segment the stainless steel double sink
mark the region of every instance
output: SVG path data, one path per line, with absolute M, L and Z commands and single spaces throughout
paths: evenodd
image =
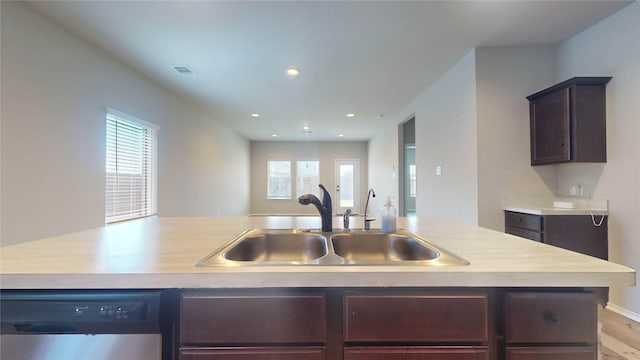
M 298 265 L 409 265 L 432 266 L 450 266 L 469 265 L 468 261 L 434 245 L 412 233 L 401 229 L 392 233 L 385 233 L 378 230 L 346 230 L 331 232 L 322 232 L 318 230 L 283 229 L 251 229 L 244 232 L 220 248 L 214 251 L 196 263 L 197 267 L 214 266 Z

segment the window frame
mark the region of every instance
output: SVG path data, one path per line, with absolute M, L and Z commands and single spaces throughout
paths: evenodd
M 288 159 L 271 159 L 267 161 L 267 170 L 266 168 L 267 176 L 267 192 L 266 196 L 267 200 L 292 200 L 292 161 Z M 283 196 L 279 195 L 272 195 L 271 190 L 271 162 L 286 162 L 289 164 L 288 183 L 288 194 Z
M 112 108 L 107 108 L 105 116 L 105 192 L 105 223 L 107 224 L 130 220 L 157 215 L 157 188 L 158 138 L 159 126 Z M 146 155 L 151 157 L 147 169 L 149 179 L 145 179 L 146 186 L 152 188 L 144 195 L 146 206 L 131 214 L 116 213 L 107 213 L 107 192 L 109 189 L 108 171 L 109 163 L 109 121 L 116 121 L 122 124 L 141 128 L 150 134 L 145 135 L 151 142 L 150 149 L 146 148 L 141 151 L 149 150 L 151 154 L 142 154 L 141 157 Z

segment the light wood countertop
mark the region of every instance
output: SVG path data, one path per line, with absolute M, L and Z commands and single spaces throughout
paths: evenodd
M 4 289 L 121 288 L 202 288 L 386 286 L 449 287 L 501 287 L 505 286 L 538 287 L 582 287 L 620 285 L 632 287 L 635 283 L 635 271 L 631 268 L 495 231 L 442 219 L 424 218 L 399 218 L 398 225 L 469 261 L 471 265 L 444 267 L 406 266 L 320 266 L 316 265 L 282 266 L 195 267 L 197 261 L 249 228 L 320 228 L 320 218 L 311 216 L 287 217 L 149 218 L 116 224 L 81 232 L 4 247 L 0 249 L 0 287 Z M 362 217 L 352 217 L 352 228 L 362 228 Z M 334 217 L 334 229 L 341 229 L 341 217 Z M 374 222 L 371 228 L 379 228 L 379 223 Z

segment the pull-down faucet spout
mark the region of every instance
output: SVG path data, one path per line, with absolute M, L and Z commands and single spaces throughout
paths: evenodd
M 322 184 L 318 185 L 323 192 L 323 199 L 322 204 L 320 201 L 315 195 L 311 194 L 307 194 L 301 195 L 298 199 L 299 203 L 303 205 L 313 204 L 318 210 L 321 216 L 322 222 L 322 232 L 332 232 L 332 204 L 330 194 Z
M 375 192 L 373 188 L 370 188 L 367 195 L 367 198 L 365 206 L 364 215 L 364 229 L 366 230 L 370 230 L 370 222 L 376 219 L 373 218 L 371 219 L 367 219 L 367 212 L 369 200 L 371 196 L 376 197 Z

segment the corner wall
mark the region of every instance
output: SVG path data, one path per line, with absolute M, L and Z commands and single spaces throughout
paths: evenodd
M 389 121 L 389 128 L 382 129 L 372 139 L 369 146 L 370 160 L 370 184 L 378 193 L 398 196 L 398 183 L 397 176 L 392 176 L 398 167 L 398 124 L 415 116 L 417 180 L 417 196 L 416 203 L 418 216 L 444 217 L 471 224 L 478 224 L 477 165 L 475 49 L 464 57 L 421 94 L 398 115 Z M 442 175 L 435 175 L 436 166 L 441 166 Z
M 504 232 L 504 215 L 502 209 L 504 201 L 537 198 L 553 198 L 557 187 L 557 174 L 554 166 L 530 166 L 529 103 L 525 97 L 555 83 L 554 73 L 555 51 L 553 47 L 503 47 L 499 48 L 476 48 L 476 71 L 478 159 L 478 222 L 480 226 Z
M 97 227 L 104 225 L 105 187 L 105 110 L 110 107 L 159 125 L 158 212 L 159 216 L 194 216 L 243 215 L 248 211 L 249 175 L 249 142 L 209 116 L 197 110 L 195 106 L 172 94 L 99 49 L 78 38 L 21 2 L 1 1 L 1 79 L 0 87 L 2 130 L 1 137 L 1 245 L 7 245 Z

